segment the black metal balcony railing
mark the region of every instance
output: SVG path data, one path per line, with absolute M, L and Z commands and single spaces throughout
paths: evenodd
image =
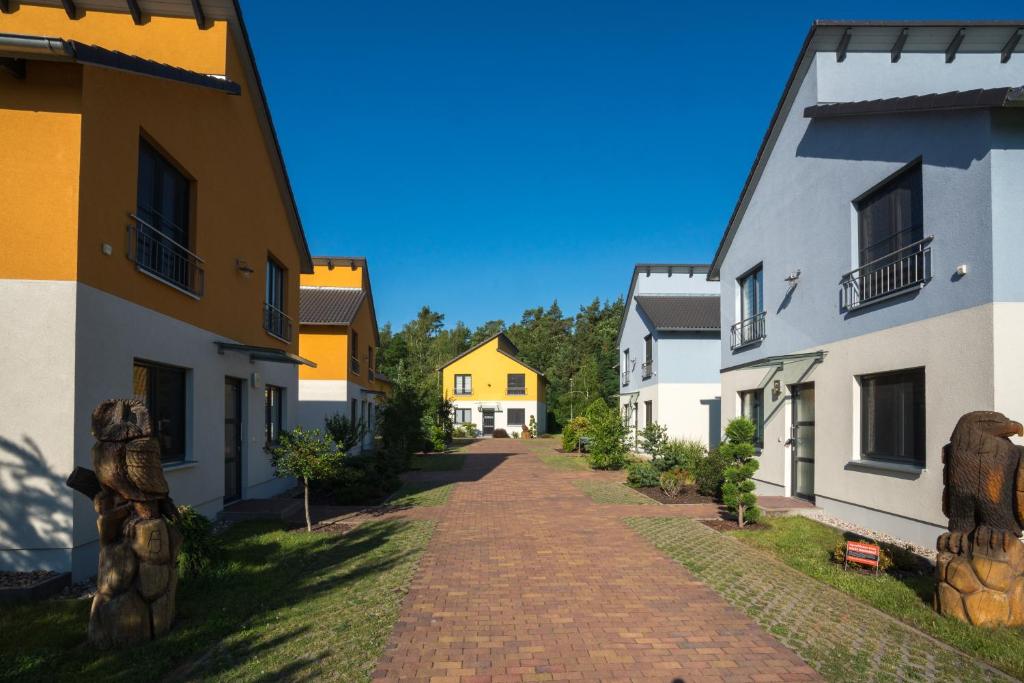
M 647 361 L 641 365 L 641 371 L 642 379 L 648 379 L 652 377 L 653 371 L 653 361 Z
M 880 301 L 915 288 L 923 287 L 931 278 L 931 243 L 933 238 L 930 236 L 864 265 L 845 274 L 840 281 L 842 307 L 846 310 L 852 310 L 864 305 Z
M 265 330 L 274 336 L 285 341 L 291 341 L 293 324 L 292 319 L 288 316 L 280 309 L 268 303 L 264 305 L 264 326 Z
M 361 372 L 361 363 L 358 357 L 354 356 L 351 359 L 351 368 L 352 372 L 357 373 Z
M 731 348 L 734 349 L 759 341 L 765 338 L 765 312 L 761 312 L 749 318 L 743 320 L 733 325 L 731 329 Z
M 527 392 L 525 387 L 517 387 L 509 386 L 506 391 L 506 395 L 526 395 Z
M 172 239 L 152 225 L 134 214 L 129 215 L 135 222 L 127 226 L 128 238 L 128 246 L 127 255 L 136 265 L 138 269 L 196 297 L 203 296 L 205 286 L 204 263 L 202 259 L 182 245 Z
M 622 371 L 621 376 L 621 382 L 622 386 L 628 386 L 630 382 L 630 371 Z

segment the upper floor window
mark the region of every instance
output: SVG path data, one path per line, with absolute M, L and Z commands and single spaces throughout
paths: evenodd
M 137 190 L 137 202 L 130 254 L 141 269 L 196 296 L 201 295 L 203 290 L 203 274 L 202 261 L 191 250 L 190 237 L 191 182 L 183 173 L 144 139 L 140 139 Z
M 924 367 L 906 370 L 869 375 L 860 377 L 861 405 L 861 459 L 889 461 L 923 467 L 925 463 L 925 374 Z
M 269 447 L 277 445 L 283 426 L 283 405 L 284 389 L 278 386 L 266 385 L 265 390 L 265 445 Z
M 858 219 L 858 267 L 842 278 L 844 307 L 850 308 L 925 283 L 930 277 L 930 247 L 924 235 L 921 164 L 918 160 L 854 201 Z
M 652 376 L 653 368 L 653 336 L 649 334 L 644 337 L 644 360 L 642 368 L 642 375 L 644 379 L 650 378 Z
M 359 356 L 359 335 L 357 331 L 352 330 L 351 335 L 351 346 L 350 350 L 351 360 L 351 371 L 359 374 L 361 367 Z
M 133 397 L 145 404 L 149 412 L 161 450 L 161 461 L 166 462 L 184 461 L 186 457 L 186 403 L 187 371 L 181 368 L 174 367 L 136 360 L 133 369 Z
M 735 348 L 761 340 L 765 337 L 765 316 L 763 286 L 763 267 L 759 265 L 737 280 L 739 295 L 739 321 L 733 325 L 731 332 L 731 347 Z
M 644 402 L 645 416 L 645 426 L 649 426 L 654 423 L 653 412 L 653 401 L 648 400 Z
M 472 376 L 468 374 L 458 374 L 454 376 L 455 382 L 454 391 L 456 395 L 472 395 Z
M 622 385 L 625 386 L 629 384 L 631 372 L 630 355 L 630 351 L 628 348 L 623 350 L 623 358 L 621 372 Z
M 764 424 L 763 403 L 763 390 L 750 390 L 739 392 L 739 396 L 741 405 L 741 415 L 753 422 L 756 428 L 755 437 L 755 445 L 760 448 L 763 447 Z
M 525 374 L 519 373 L 509 373 L 507 376 L 507 395 L 525 395 L 526 391 Z
M 292 329 L 291 320 L 285 313 L 285 292 L 286 272 L 284 268 L 274 260 L 268 258 L 266 269 L 266 284 L 264 314 L 264 328 L 273 335 L 286 341 L 291 341 Z

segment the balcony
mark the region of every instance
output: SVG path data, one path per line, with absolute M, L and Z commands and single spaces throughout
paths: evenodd
M 292 319 L 288 316 L 280 309 L 270 304 L 264 304 L 264 329 L 273 336 L 283 341 L 288 342 L 292 341 L 292 330 L 293 324 Z
M 155 227 L 134 214 L 129 215 L 136 222 L 128 225 L 128 258 L 134 262 L 139 270 L 195 298 L 203 297 L 205 285 L 204 264 L 202 259 L 182 245 L 172 239 Z
M 621 382 L 622 386 L 628 386 L 630 382 L 630 371 L 623 371 L 621 374 Z
M 762 312 L 739 322 L 733 325 L 731 329 L 731 349 L 737 349 L 760 341 L 765 338 L 765 312 Z
M 512 386 L 508 387 L 507 386 L 506 395 L 513 396 L 521 396 L 526 395 L 527 392 L 525 387 L 510 387 Z
M 641 375 L 642 379 L 646 380 L 651 378 L 653 374 L 653 361 L 649 360 L 641 365 Z
M 864 265 L 845 274 L 840 281 L 841 291 L 841 304 L 844 310 L 851 311 L 863 306 L 890 298 L 924 286 L 931 278 L 931 244 L 933 237 L 929 236 L 923 239 Z

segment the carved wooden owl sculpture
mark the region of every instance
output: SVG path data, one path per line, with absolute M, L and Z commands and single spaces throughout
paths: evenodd
M 979 525 L 1020 535 L 1024 524 L 1024 473 L 1021 469 L 1021 450 L 1009 440 L 1008 436 L 1024 434 L 1022 425 L 997 412 L 978 411 L 965 414 L 959 421 L 944 452 L 944 480 L 943 511 L 949 519 L 949 531 L 970 532 Z
M 151 420 L 145 405 L 136 400 L 112 400 L 101 403 L 94 411 L 92 417 L 92 432 L 97 441 L 92 452 L 93 465 L 100 484 L 127 501 L 146 503 L 167 497 L 169 489 L 163 473 L 158 440 L 153 437 Z

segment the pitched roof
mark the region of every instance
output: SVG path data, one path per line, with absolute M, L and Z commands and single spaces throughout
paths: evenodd
M 542 371 L 529 365 L 518 356 L 519 350 L 504 331 L 495 334 L 482 341 L 464 352 L 459 354 L 437 368 L 439 372 L 448 366 L 460 359 L 465 357 L 496 339 L 500 340 L 499 341 L 497 352 L 515 361 L 521 365 L 543 377 L 545 376 Z M 502 348 L 503 344 L 507 346 L 508 350 Z
M 672 264 L 638 263 L 634 267 L 629 288 L 626 295 L 625 302 L 628 308 L 630 301 L 634 296 L 640 272 L 650 273 L 685 274 L 691 277 L 698 275 L 704 275 L 706 279 L 710 270 L 710 264 Z M 620 344 L 626 321 L 628 315 L 624 314 L 621 319 L 615 345 Z
M 359 288 L 317 287 L 304 287 L 300 287 L 300 323 L 312 325 L 347 325 L 352 323 L 365 296 L 364 291 Z
M 720 297 L 712 295 L 638 295 L 634 299 L 658 331 L 701 331 L 716 332 L 720 330 Z
M 1001 87 L 900 97 L 848 102 L 821 103 L 804 108 L 804 116 L 808 118 L 826 118 L 878 114 L 887 114 L 945 110 L 965 110 L 1024 106 L 1024 87 Z

